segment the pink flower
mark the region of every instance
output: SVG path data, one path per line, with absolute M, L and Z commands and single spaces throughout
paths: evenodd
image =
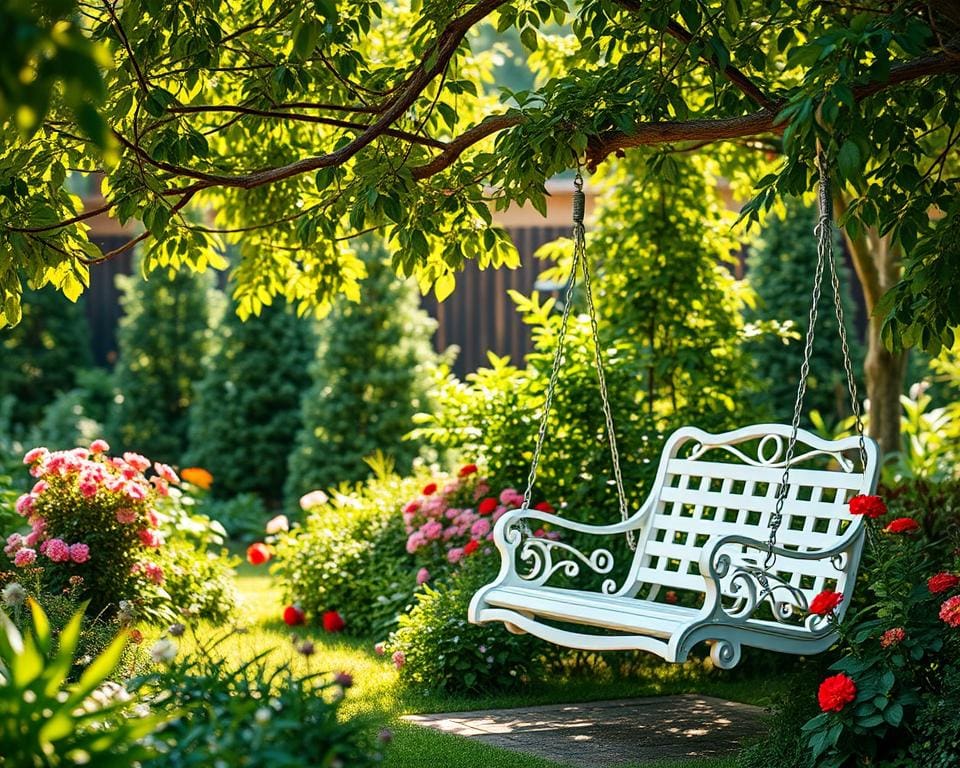
M 165 497 L 169 496 L 169 486 L 167 481 L 162 477 L 154 475 L 150 479 L 150 481 L 159 495 Z
M 495 523 L 508 511 L 506 507 L 502 506 L 498 507 L 491 517 L 491 522 Z
M 107 452 L 111 449 L 109 445 L 104 439 L 96 439 L 91 443 L 90 447 L 90 451 L 94 454 L 102 454 Z
M 405 654 L 401 651 L 395 651 L 392 656 L 393 663 L 397 670 L 400 670 L 404 666 L 405 662 Z
M 69 554 L 70 558 L 74 563 L 81 564 L 86 562 L 89 558 L 89 546 L 82 543 L 75 543 L 69 547 Z
M 82 496 L 89 498 L 96 496 L 100 486 L 96 483 L 89 480 L 84 480 L 82 479 L 78 485 L 79 490 Z
M 7 537 L 6 544 L 4 551 L 7 556 L 14 556 L 24 545 L 23 537 L 18 533 L 12 533 Z
M 430 580 L 430 574 L 428 570 L 424 567 L 419 569 L 416 578 L 416 582 L 419 587 Z
M 169 465 L 157 462 L 154 466 L 155 471 L 162 479 L 171 484 L 176 485 L 180 485 L 180 479 L 176 472 Z
M 490 489 L 489 483 L 485 480 L 480 480 L 477 484 L 474 490 L 474 501 L 478 501 L 489 493 Z
M 160 546 L 161 542 L 159 534 L 156 530 L 148 529 L 139 530 L 139 537 L 143 545 L 150 548 L 156 548 Z
M 406 551 L 410 554 L 414 554 L 419 548 L 427 543 L 422 531 L 418 530 L 412 533 L 408 538 L 406 546 Z
M 135 522 L 139 516 L 136 510 L 124 507 L 116 510 L 115 515 L 118 522 L 122 524 L 130 524 Z
M 143 569 L 144 573 L 149 580 L 156 584 L 162 584 L 165 578 L 162 567 L 152 562 L 145 562 L 143 565 Z
M 30 513 L 36 500 L 36 498 L 30 494 L 23 494 L 17 500 L 15 506 L 16 512 L 22 516 L 28 516 Z
M 482 518 L 474 523 L 471 528 L 471 534 L 475 537 L 479 538 L 484 536 L 490 532 L 491 526 L 489 520 Z
M 448 550 L 447 555 L 447 559 L 449 563 L 454 564 L 458 562 L 463 558 L 464 554 L 463 548 L 455 547 Z
M 374 645 L 375 654 L 380 655 L 384 655 L 386 651 L 385 645 L 383 642 L 379 642 Z
M 939 613 L 939 618 L 951 627 L 960 627 L 960 594 L 950 598 L 943 602 Z
M 70 550 L 68 545 L 62 539 L 54 538 L 46 542 L 41 551 L 53 562 L 66 562 L 70 560 Z
M 511 488 L 506 488 L 500 493 L 499 498 L 500 502 L 505 505 L 508 506 L 512 505 L 513 500 L 518 496 L 518 490 Z
M 44 447 L 36 447 L 26 453 L 23 459 L 23 463 L 26 465 L 31 465 L 47 457 L 49 453 L 48 449 Z
M 31 495 L 38 496 L 45 492 L 49 488 L 48 483 L 44 480 L 39 480 L 33 487 L 31 491 Z
M 135 501 L 139 501 L 145 499 L 147 495 L 146 489 L 142 484 L 134 482 L 129 482 L 124 484 L 123 491 L 128 498 Z
M 443 539 L 446 543 L 459 534 L 459 528 L 456 526 L 450 526 L 445 528 L 443 534 Z
M 35 562 L 37 555 L 36 550 L 25 547 L 17 551 L 14 557 L 14 565 L 18 567 L 24 567 Z
M 123 457 L 124 461 L 139 472 L 144 472 L 151 466 L 151 462 L 148 459 L 141 455 L 133 452 L 124 452 Z
M 429 541 L 434 541 L 438 539 L 443 531 L 443 527 L 441 523 L 437 521 L 431 521 L 427 523 L 420 529 L 423 536 Z
M 269 535 L 274 535 L 280 532 L 284 532 L 289 531 L 289 521 L 286 515 L 281 514 L 272 518 L 266 525 L 265 532 Z

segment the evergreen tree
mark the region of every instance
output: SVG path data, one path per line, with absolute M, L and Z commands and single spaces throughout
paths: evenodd
M 210 275 L 184 271 L 175 273 L 172 278 L 162 271 L 154 272 L 148 281 L 144 279 L 138 275 L 117 278 L 122 291 L 121 303 L 124 313 L 118 332 L 119 357 L 116 370 L 116 385 L 119 392 L 118 403 L 112 418 L 110 433 L 115 449 L 137 451 L 157 461 L 180 464 L 187 447 L 188 409 L 192 401 L 194 387 L 204 374 L 204 360 L 210 349 L 212 333 L 210 329 L 221 318 L 223 295 L 213 289 Z
M 394 460 L 399 471 L 406 471 L 422 447 L 418 443 L 401 439 L 412 427 L 412 415 L 427 409 L 427 392 L 437 359 L 430 342 L 436 323 L 420 309 L 416 289 L 409 283 L 398 280 L 390 267 L 382 245 L 365 243 L 359 251 L 368 268 L 368 277 L 363 281 L 359 303 L 340 299 L 322 326 L 320 349 L 311 371 L 313 383 L 303 401 L 303 426 L 291 457 L 286 493 L 290 506 L 305 492 L 363 478 L 370 473 L 363 459 L 378 450 Z
M 46 409 L 60 393 L 70 390 L 75 384 L 78 370 L 90 367 L 93 363 L 88 326 L 82 303 L 72 303 L 51 286 L 32 293 L 24 303 L 22 320 L 17 326 L 0 329 L 0 400 L 11 398 L 11 427 L 20 436 L 30 427 L 40 422 Z
M 309 366 L 315 356 L 316 341 L 311 320 L 300 318 L 284 304 L 264 308 L 261 314 L 241 321 L 235 312 L 229 312 L 218 330 L 219 344 L 196 391 L 190 415 L 190 450 L 185 463 L 206 467 L 214 476 L 213 490 L 219 497 L 230 497 L 247 492 L 259 494 L 266 502 L 279 502 L 284 486 L 290 449 L 301 425 L 301 396 L 310 384 Z
M 792 321 L 801 337 L 786 343 L 771 337 L 759 339 L 754 346 L 754 357 L 758 372 L 766 381 L 757 398 L 774 420 L 788 422 L 792 417 L 806 333 L 817 254 L 815 234 L 816 211 L 797 201 L 788 203 L 785 218 L 772 215 L 767 218 L 762 234 L 749 249 L 747 277 L 761 299 L 751 319 Z M 829 426 L 851 414 L 829 273 L 826 269 L 818 314 L 815 343 L 811 360 L 804 411 L 804 421 L 811 410 L 818 410 Z M 844 261 L 840 242 L 838 237 L 834 243 L 838 261 L 844 316 L 855 372 L 862 370 L 862 345 L 858 342 L 855 327 L 856 311 L 849 289 L 851 277 Z

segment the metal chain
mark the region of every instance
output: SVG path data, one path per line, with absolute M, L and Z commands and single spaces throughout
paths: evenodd
M 859 453 L 862 467 L 865 471 L 867 463 L 862 415 L 846 332 L 838 272 L 831 231 L 831 237 L 827 245 L 827 261 L 830 271 L 831 284 L 833 292 L 834 308 L 839 330 L 844 367 L 852 411 L 855 417 L 855 425 L 859 440 Z M 822 152 L 818 152 L 817 163 L 820 176 L 820 192 L 821 226 L 823 226 L 823 211 L 825 206 L 832 206 L 826 160 Z M 829 216 L 824 226 L 830 227 Z
M 603 411 L 613 467 L 621 521 L 629 519 L 629 513 L 620 464 L 615 429 L 602 360 L 602 348 L 599 336 L 598 321 L 593 296 L 591 278 L 587 259 L 584 221 L 585 203 L 582 174 L 578 168 L 574 183 L 573 216 L 574 253 L 571 272 L 564 289 L 565 302 L 557 344 L 526 490 L 524 494 L 522 510 L 529 509 L 546 433 L 549 416 L 560 372 L 569 316 L 572 305 L 572 290 L 575 285 L 578 268 L 582 268 L 594 349 L 594 354 Z M 637 549 L 633 531 L 626 531 L 626 539 L 631 550 Z
M 564 308 L 550 375 L 529 474 L 521 509 L 525 511 L 529 509 L 532 499 L 532 494 L 536 479 L 547 429 L 549 417 L 561 368 L 569 317 L 573 303 L 572 291 L 575 285 L 581 251 L 575 248 L 572 268 L 564 288 Z
M 606 384 L 604 368 L 602 360 L 602 347 L 599 336 L 598 321 L 594 303 L 588 259 L 585 250 L 585 235 L 582 217 L 575 221 L 575 247 L 581 250 L 581 261 L 584 273 L 584 284 L 593 341 L 595 361 L 605 423 L 610 450 L 621 520 L 625 523 L 629 518 L 629 513 L 622 475 L 616 437 L 615 427 Z M 626 540 L 631 551 L 636 551 L 636 542 L 634 532 L 629 529 L 626 533 Z M 575 195 L 583 199 L 582 187 L 583 183 L 579 170 L 575 182 L 576 191 Z
M 832 241 L 832 231 L 830 223 L 830 214 L 829 191 L 825 175 L 821 175 L 818 221 L 814 231 L 817 241 L 817 257 L 803 358 L 796 396 L 790 435 L 786 452 L 784 472 L 777 490 L 775 509 L 771 516 L 769 523 L 770 532 L 764 568 L 770 570 L 776 559 L 773 549 L 776 545 L 778 531 L 782 523 L 784 507 L 789 488 L 789 477 L 791 464 L 794 456 L 812 354 L 819 304 L 822 292 L 822 282 L 825 264 L 831 251 Z

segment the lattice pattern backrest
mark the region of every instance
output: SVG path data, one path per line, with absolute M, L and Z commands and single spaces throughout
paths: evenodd
M 783 436 L 775 432 L 757 435 L 741 430 L 733 434 L 741 438 L 728 444 L 706 444 L 701 440 L 678 440 L 661 463 L 659 495 L 636 564 L 635 581 L 676 589 L 703 591 L 705 585 L 699 570 L 700 552 L 711 538 L 737 534 L 764 541 L 768 538 L 770 517 L 775 508 L 777 489 L 783 473 L 782 456 Z M 832 547 L 851 524 L 859 524 L 848 512 L 847 502 L 855 494 L 872 490 L 862 471 L 839 452 L 834 456 L 831 452 L 798 447 L 796 456 L 805 460 L 794 463 L 777 544 L 790 550 L 809 551 Z M 781 558 L 777 564 L 777 573 L 785 582 L 802 591 L 808 600 L 825 588 L 836 588 L 842 575 L 830 561 L 804 561 Z M 757 446 L 757 437 L 762 438 L 754 458 L 737 444 L 754 440 L 750 447 Z M 742 552 L 741 563 L 764 555 L 752 548 Z M 763 425 L 766 430 L 789 430 L 781 426 Z M 825 442 L 806 434 L 819 447 Z M 718 440 L 724 437 L 691 431 Z M 730 594 L 726 583 L 723 592 Z

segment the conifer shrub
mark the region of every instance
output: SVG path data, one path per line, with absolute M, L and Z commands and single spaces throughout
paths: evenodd
M 292 309 L 284 305 L 273 305 L 242 322 L 235 312 L 228 312 L 217 330 L 217 348 L 195 390 L 190 412 L 189 441 L 191 446 L 183 464 L 201 466 L 209 470 L 215 478 L 211 491 L 218 498 L 222 499 L 254 492 L 267 502 L 280 502 L 287 472 L 287 460 L 301 424 L 301 397 L 310 384 L 309 366 L 315 355 L 316 343 L 312 320 L 298 317 Z
M 369 271 L 357 303 L 341 298 L 321 326 L 319 355 L 311 368 L 312 384 L 303 399 L 303 424 L 290 459 L 285 497 L 289 508 L 295 508 L 298 499 L 309 491 L 363 479 L 371 473 L 364 459 L 379 450 L 392 459 L 401 474 L 407 471 L 422 448 L 417 441 L 403 439 L 412 428 L 413 414 L 429 410 L 428 393 L 438 360 L 429 342 L 436 325 L 419 306 L 414 286 L 399 279 L 388 264 L 384 247 L 374 240 L 363 245 L 361 253 Z
M 157 271 L 148 280 L 138 275 L 117 277 L 122 290 L 121 304 L 125 313 L 118 330 L 119 357 L 115 373 L 119 399 L 107 431 L 113 443 L 125 450 L 139 452 L 170 464 L 180 464 L 188 443 L 188 410 L 193 400 L 194 388 L 205 372 L 205 357 L 211 349 L 211 326 L 218 322 L 223 309 L 223 296 L 212 287 L 211 275 L 178 270 L 171 279 L 164 271 Z

